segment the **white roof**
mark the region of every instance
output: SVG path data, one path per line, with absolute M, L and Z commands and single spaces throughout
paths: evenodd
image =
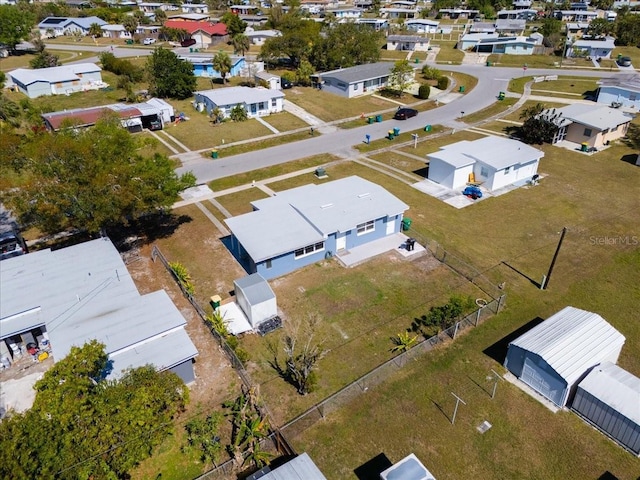
M 407 25 L 413 25 L 417 24 L 422 25 L 439 26 L 439 22 L 434 20 L 426 19 L 408 19 L 403 22 Z
M 241 278 L 234 281 L 234 288 L 243 292 L 244 296 L 251 306 L 256 305 L 275 298 L 275 295 L 268 282 L 258 273 L 255 273 Z
M 603 130 L 627 123 L 633 120 L 632 116 L 619 109 L 615 109 L 608 106 L 589 104 L 573 104 L 562 108 L 556 109 L 556 112 L 561 114 L 563 118 L 585 126 L 592 127 L 599 130 Z
M 420 461 L 415 454 L 412 453 L 392 466 L 380 473 L 380 478 L 383 480 L 435 480 L 434 476 L 429 471 Z
M 102 69 L 93 63 L 82 63 L 78 64 L 72 64 L 55 67 L 36 69 L 30 69 L 18 68 L 8 73 L 16 81 L 24 85 L 29 85 L 38 82 L 44 82 L 53 83 L 74 80 L 80 80 L 78 74 L 82 74 L 96 72 L 100 72 Z
M 284 464 L 270 471 L 264 475 L 257 477 L 263 480 L 326 480 L 326 478 L 314 463 L 307 453 L 303 453 Z M 270 466 L 264 470 L 270 470 Z
M 124 26 L 120 24 L 109 24 L 101 26 L 101 29 L 107 31 L 124 31 L 126 30 Z
M 610 362 L 604 362 L 593 369 L 579 384 L 579 388 L 587 392 L 638 425 L 640 425 L 640 379 L 618 366 Z
M 252 202 L 255 211 L 225 220 L 231 230 L 256 263 L 324 240 L 329 234 L 348 231 L 365 222 L 402 213 L 410 207 L 380 186 L 356 176 L 352 176 L 319 185 L 312 184 L 280 192 L 276 196 Z
M 274 98 L 283 98 L 284 94 L 277 90 L 272 90 L 259 87 L 255 88 L 240 86 L 235 87 L 221 88 L 195 92 L 196 95 L 201 95 L 208 98 L 216 105 L 235 105 L 244 103 L 249 104 L 269 101 Z
M 538 355 L 544 360 L 570 385 L 574 384 L 586 371 L 610 357 L 621 349 L 625 341 L 625 337 L 604 320 L 600 315 L 568 306 L 516 339 L 510 344 Z
M 461 41 L 465 42 L 476 41 L 480 42 L 478 41 L 485 39 L 491 39 L 495 38 L 495 39 L 499 38 L 499 34 L 495 33 L 489 33 L 483 32 L 481 33 L 473 33 L 467 34 L 462 36 Z
M 428 155 L 429 158 L 435 158 L 445 162 L 454 167 L 459 168 L 472 164 L 478 161 L 498 170 L 520 164 L 526 164 L 543 157 L 545 153 L 519 141 L 497 136 L 488 136 L 474 141 L 462 141 L 442 147 L 440 151 Z
M 573 48 L 589 48 L 608 49 L 613 50 L 615 47 L 615 39 L 612 37 L 607 37 L 603 40 L 592 40 L 580 39 L 575 41 L 572 45 Z

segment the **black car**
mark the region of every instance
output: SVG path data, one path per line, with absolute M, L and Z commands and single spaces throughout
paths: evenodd
M 181 42 L 181 46 L 184 47 L 189 47 L 196 44 L 196 40 L 192 38 L 189 38 L 182 41 Z
M 405 120 L 409 118 L 417 116 L 418 112 L 417 110 L 410 108 L 399 108 L 396 113 L 395 113 L 393 118 L 397 120 Z
M 282 78 L 281 81 L 281 88 L 284 89 L 288 89 L 292 88 L 293 85 L 291 81 L 285 78 Z

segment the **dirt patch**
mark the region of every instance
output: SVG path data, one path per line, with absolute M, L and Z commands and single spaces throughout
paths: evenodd
M 412 261 L 412 265 L 424 272 L 428 272 L 433 270 L 437 268 L 443 264 L 429 253 L 418 258 Z

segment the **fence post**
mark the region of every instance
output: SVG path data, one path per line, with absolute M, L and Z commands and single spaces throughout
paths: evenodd
M 454 331 L 453 335 L 453 339 L 455 340 L 458 330 L 459 326 L 459 322 L 456 322 Z
M 498 299 L 497 310 L 496 308 L 496 313 L 500 313 L 499 312 L 501 308 L 504 295 L 503 293 Z

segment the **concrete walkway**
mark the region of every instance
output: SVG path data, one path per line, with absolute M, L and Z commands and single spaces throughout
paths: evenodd
M 256 120 L 275 134 L 279 134 L 281 132 L 278 130 L 274 127 L 261 118 L 259 117 L 254 117 L 255 119 Z
M 148 130 L 150 134 L 154 137 L 161 143 L 165 146 L 175 154 L 179 154 L 182 152 L 180 152 L 174 147 L 170 144 L 164 139 L 159 136 L 155 131 L 149 130 Z

